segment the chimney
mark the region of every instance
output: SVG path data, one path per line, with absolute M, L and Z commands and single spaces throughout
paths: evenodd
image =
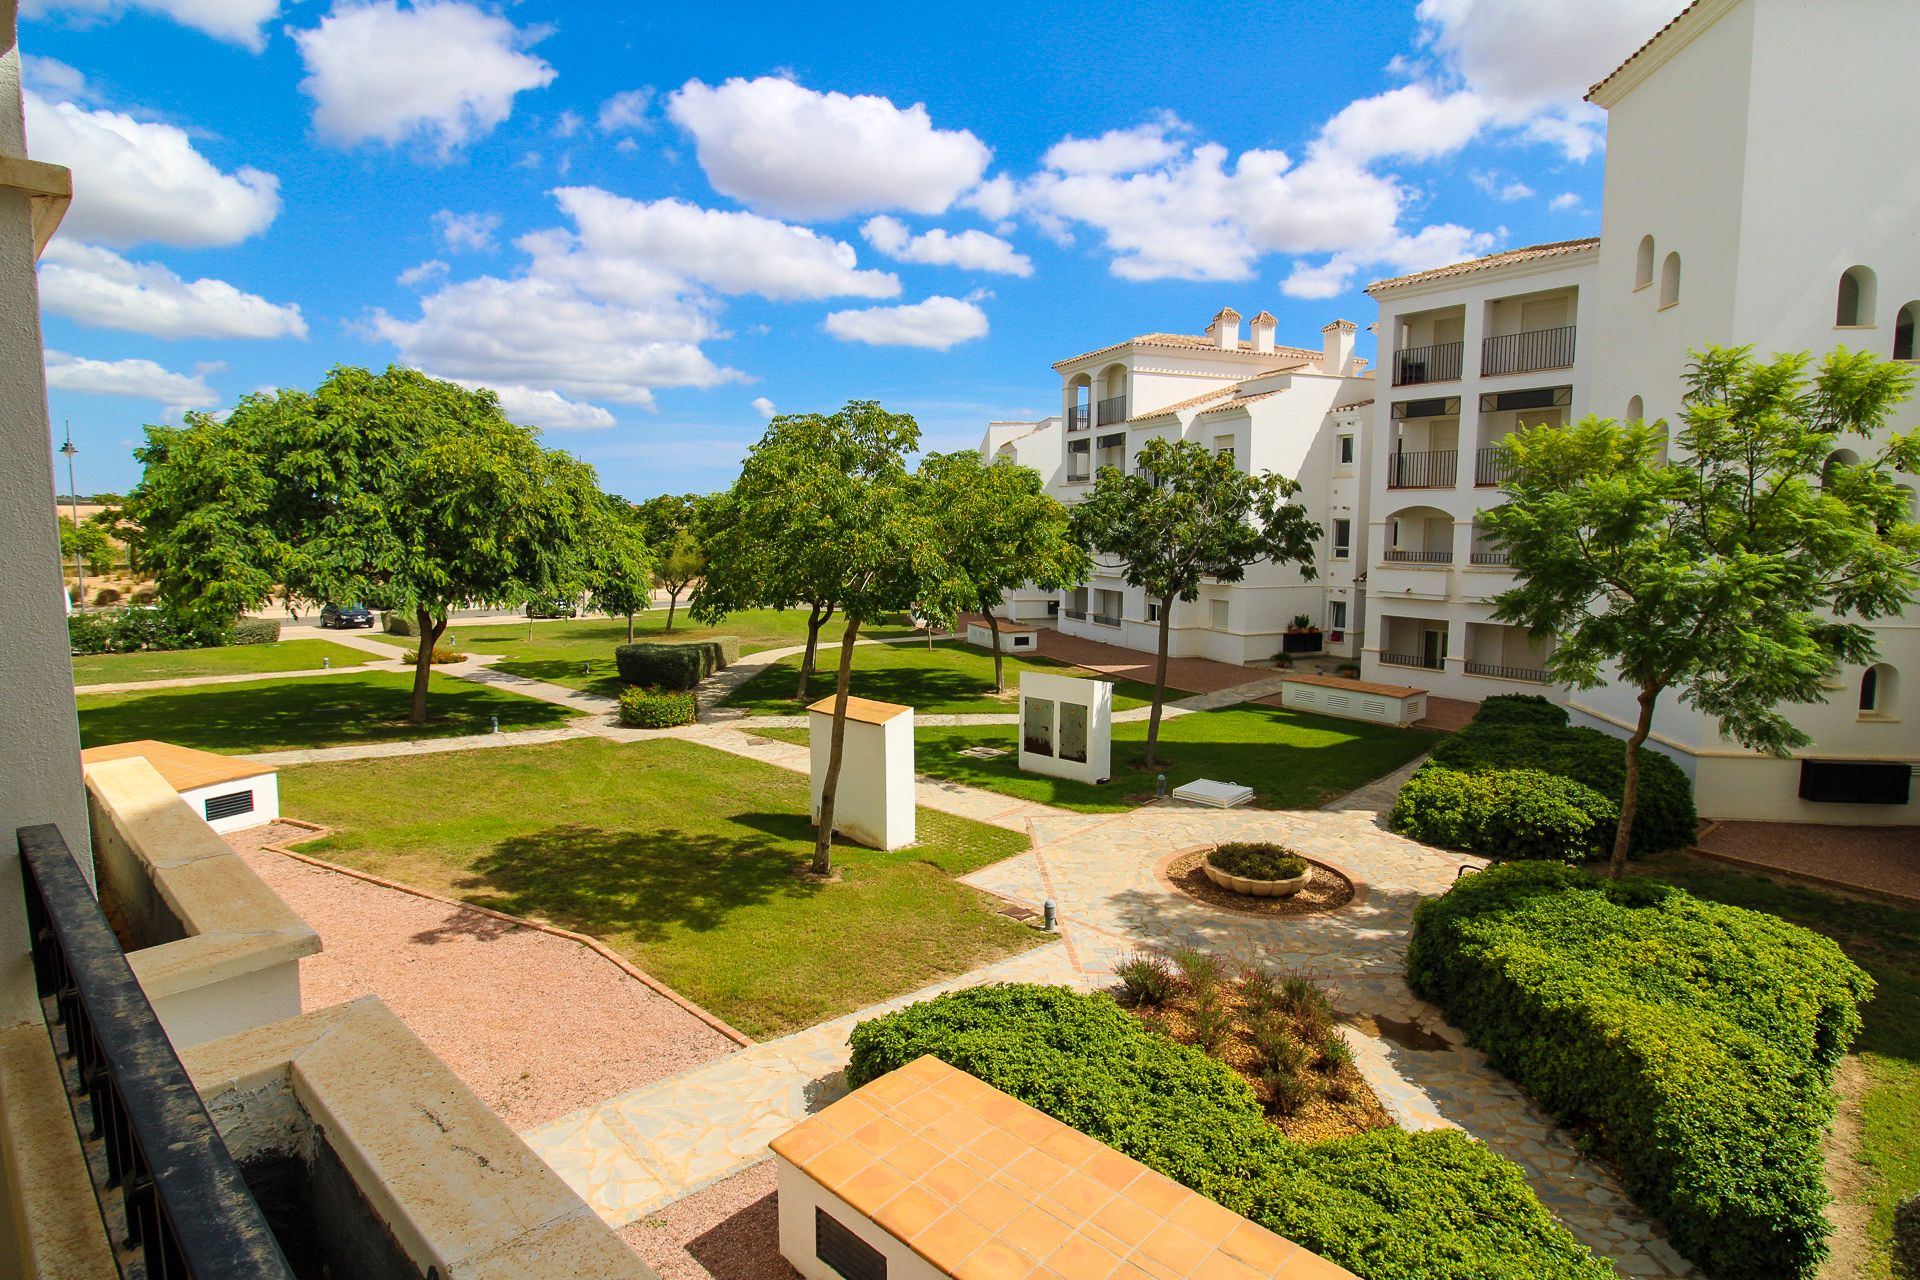
M 1224 350 L 1239 350 L 1240 314 L 1228 306 L 1222 309 L 1210 322 L 1207 333 L 1214 341 L 1217 347 Z
M 1274 338 L 1278 320 L 1270 313 L 1264 310 L 1254 317 L 1250 323 L 1252 347 L 1256 353 L 1271 353 L 1274 349 Z
M 1349 373 L 1352 362 L 1357 326 L 1352 322 L 1342 319 L 1338 319 L 1323 327 L 1323 353 L 1321 363 L 1323 373 L 1335 376 L 1344 376 Z

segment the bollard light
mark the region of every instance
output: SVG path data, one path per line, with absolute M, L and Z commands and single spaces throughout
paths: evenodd
M 498 715 L 491 716 L 491 731 L 496 734 L 499 732 Z
M 591 670 L 591 665 L 590 661 L 584 661 L 582 665 L 582 675 L 589 675 Z
M 323 670 L 330 670 L 330 657 L 323 656 Z
M 1057 911 L 1055 902 L 1051 899 L 1047 899 L 1043 904 L 1043 928 L 1049 932 L 1057 932 Z
M 1167 790 L 1167 776 L 1163 773 L 1157 774 L 1156 785 L 1156 798 L 1165 798 Z

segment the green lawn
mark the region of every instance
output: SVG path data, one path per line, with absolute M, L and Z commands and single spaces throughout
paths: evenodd
M 989 899 L 952 878 L 1028 848 L 1021 835 L 922 809 L 918 815 L 920 845 L 890 854 L 843 846 L 835 853 L 842 880 L 825 885 L 798 877 L 812 852 L 806 777 L 679 740 L 616 745 L 597 738 L 536 746 L 288 769 L 280 780 L 286 813 L 334 827 L 332 836 L 302 849 L 377 874 L 516 915 L 537 917 L 601 939 L 677 990 L 757 1038 L 778 1035 L 901 994 L 1041 942 L 1045 936 L 990 910 Z
M 1866 1073 L 1866 1092 L 1859 1101 L 1862 1124 L 1861 1158 L 1869 1181 L 1861 1201 L 1872 1211 L 1870 1233 L 1874 1256 L 1864 1275 L 1880 1280 L 1890 1275 L 1891 1214 L 1897 1201 L 1920 1186 L 1920 947 L 1920 911 L 1863 900 L 1788 881 L 1746 873 L 1694 855 L 1669 854 L 1635 865 L 1635 873 L 1664 879 L 1704 898 L 1771 913 L 1833 938 L 1877 983 L 1875 998 L 1863 1009 L 1864 1031 L 1853 1047 Z
M 622 687 L 614 667 L 613 650 L 627 639 L 626 620 L 593 618 L 563 621 L 470 625 L 452 622 L 448 629 L 462 651 L 504 655 L 500 670 L 581 690 L 617 696 Z M 654 609 L 635 615 L 635 642 L 696 640 L 717 635 L 739 636 L 743 654 L 805 643 L 808 613 L 802 610 L 754 610 L 731 615 L 717 628 L 695 625 L 683 608 L 676 614 L 674 631 L 665 633 L 666 609 Z M 914 634 L 910 627 L 888 626 L 862 632 L 875 638 Z M 836 617 L 823 631 L 822 641 L 837 640 L 843 626 Z
M 83 747 L 140 739 L 158 739 L 189 747 L 228 754 L 487 733 L 495 715 L 502 731 L 562 726 L 573 714 L 565 708 L 437 674 L 432 677 L 427 726 L 407 725 L 413 678 L 411 671 L 377 671 L 325 677 L 309 677 L 78 697 L 79 723 Z
M 993 655 L 959 641 L 939 641 L 929 648 L 922 644 L 894 644 L 857 647 L 849 684 L 853 696 L 910 705 L 923 714 L 1016 713 L 1019 673 L 1028 670 L 1057 674 L 1092 676 L 1096 674 L 1053 659 L 1004 656 L 1007 693 L 999 697 L 992 693 Z M 780 660 L 725 699 L 723 705 L 744 708 L 754 715 L 788 715 L 833 692 L 837 675 L 837 649 L 810 678 L 807 699 L 797 702 L 792 698 L 798 670 L 798 655 Z M 1150 705 L 1151 685 L 1119 680 L 1114 691 L 1114 710 Z
M 115 683 L 248 673 L 268 673 L 322 668 L 325 658 L 336 668 L 356 667 L 378 659 L 376 655 L 320 639 L 296 639 L 273 644 L 239 645 L 204 649 L 74 656 L 73 672 L 76 685 Z
M 916 732 L 916 767 L 922 773 L 1013 796 L 1089 813 L 1123 811 L 1153 797 L 1157 773 L 1166 773 L 1169 790 L 1202 777 L 1254 787 L 1256 808 L 1313 808 L 1387 773 L 1423 753 L 1440 735 L 1426 730 L 1403 730 L 1261 706 L 1241 706 L 1163 720 L 1160 743 L 1161 765 L 1151 770 L 1140 767 L 1147 727 L 1145 720 L 1115 724 L 1112 749 L 1113 780 L 1101 787 L 1019 771 L 1014 726 L 925 727 Z M 765 737 L 805 744 L 807 729 L 751 729 Z M 983 745 L 1007 747 L 1007 754 L 984 760 L 960 754 L 964 749 Z

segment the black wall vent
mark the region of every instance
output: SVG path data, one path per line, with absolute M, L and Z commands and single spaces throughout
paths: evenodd
M 818 1206 L 815 1215 L 816 1237 L 816 1256 L 846 1280 L 888 1280 L 887 1260 L 883 1255 Z
M 1799 797 L 1812 802 L 1895 805 L 1905 805 L 1910 801 L 1913 766 L 1907 763 L 1802 759 Z
M 254 812 L 254 793 L 250 788 L 243 790 L 207 798 L 204 804 L 206 819 L 210 822 Z

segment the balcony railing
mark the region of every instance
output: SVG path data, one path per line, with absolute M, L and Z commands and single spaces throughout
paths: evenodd
M 1452 549 L 1436 550 L 1419 550 L 1390 548 L 1383 551 L 1383 561 L 1393 563 L 1450 564 L 1454 561 Z
M 292 1280 L 293 1274 L 135 976 L 58 828 L 45 824 L 17 832 L 33 967 L 43 1013 L 64 1080 L 79 1142 L 86 1151 L 102 1218 L 116 1246 L 123 1276 L 234 1280 Z
M 1122 395 L 1103 399 L 1096 406 L 1096 425 L 1108 425 L 1125 421 L 1128 415 L 1126 396 Z
M 1509 552 L 1503 549 L 1498 550 L 1474 550 L 1470 552 L 1470 564 L 1484 566 L 1504 566 L 1509 564 Z
M 1388 464 L 1388 488 L 1452 488 L 1456 484 L 1458 450 L 1435 450 L 1415 452 L 1396 452 L 1390 458 Z
M 1090 479 L 1090 475 L 1085 472 L 1070 472 L 1065 477 L 1067 483 L 1082 483 L 1086 482 Z
M 1570 367 L 1574 362 L 1576 325 L 1487 337 L 1483 340 L 1481 370 L 1483 375 L 1517 373 Z
M 1464 664 L 1464 669 L 1469 673 L 1531 683 L 1545 683 L 1547 678 L 1545 671 L 1541 669 L 1485 663 L 1469 659 Z
M 1399 654 L 1382 651 L 1379 656 L 1379 661 L 1384 665 L 1411 667 L 1433 670 L 1444 670 L 1444 660 L 1416 654 Z
M 1077 405 L 1069 408 L 1066 419 L 1068 432 L 1078 432 L 1088 430 L 1090 425 L 1090 405 Z
M 1083 621 L 1087 619 L 1087 611 L 1083 609 L 1066 608 L 1062 611 L 1069 620 Z
M 1512 476 L 1515 468 L 1510 453 L 1503 445 L 1477 449 L 1475 463 L 1475 482 L 1477 486 L 1486 487 L 1501 484 Z
M 1104 626 L 1117 628 L 1122 625 L 1122 620 L 1119 616 L 1097 613 L 1092 615 L 1091 620 L 1096 624 Z
M 1393 385 L 1398 386 L 1456 380 L 1461 376 L 1464 343 L 1459 341 L 1397 351 L 1394 357 Z

